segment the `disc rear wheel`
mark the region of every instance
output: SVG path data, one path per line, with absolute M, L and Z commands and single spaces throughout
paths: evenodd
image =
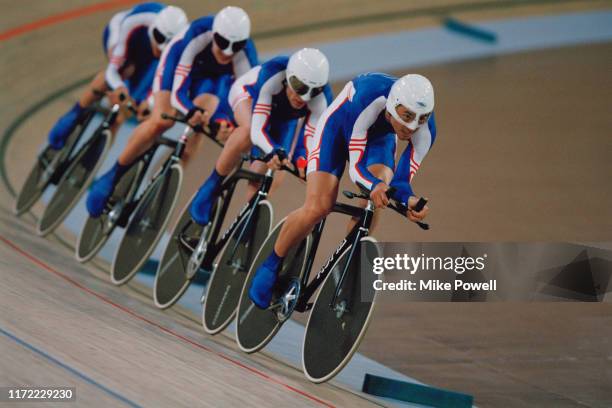
M 119 285 L 124 284 L 130 280 L 146 262 L 164 233 L 177 200 L 182 182 L 182 169 L 180 164 L 174 164 L 166 172 L 162 173 L 153 180 L 141 197 L 127 226 L 114 258 L 111 270 L 111 279 L 114 284 Z
M 285 220 L 282 220 L 268 236 L 255 257 L 243 286 L 237 311 L 236 339 L 240 349 L 248 353 L 253 353 L 265 347 L 278 331 L 286 319 L 286 317 L 281 321 L 274 310 L 260 309 L 248 298 L 248 291 L 256 270 L 261 266 L 272 250 Z M 311 237 L 309 236 L 290 251 L 285 258 L 275 286 L 273 290 L 272 305 L 276 302 L 278 298 L 284 294 L 288 286 L 292 284 L 296 279 L 301 279 L 304 271 L 306 256 L 310 248 Z
M 192 198 L 183 210 L 179 219 L 175 225 L 161 259 L 156 273 L 154 285 L 154 301 L 156 306 L 163 309 L 170 307 L 176 303 L 188 288 L 192 280 L 187 277 L 186 269 L 193 250 L 201 236 L 204 228 L 193 221 L 190 214 Z M 207 241 L 219 222 L 220 209 L 223 205 L 224 197 L 219 197 L 212 210 L 212 220 L 207 230 Z M 192 279 L 198 279 L 197 275 Z
M 371 272 L 374 258 L 379 255 L 374 238 L 366 237 L 361 239 L 361 245 L 356 250 L 335 302 L 330 306 L 341 275 L 349 259 L 350 247 L 346 249 L 333 265 L 329 274 L 324 281 L 311 310 L 305 332 L 302 352 L 303 370 L 308 379 L 316 383 L 324 382 L 334 377 L 348 362 L 357 349 L 366 332 L 374 308 L 377 291 L 373 289 L 373 283 L 377 276 Z
M 219 258 L 208 285 L 204 304 L 202 320 L 205 331 L 211 334 L 219 333 L 229 325 L 234 318 L 242 289 L 250 266 L 255 255 L 268 235 L 273 221 L 273 213 L 271 204 L 265 200 L 258 204 L 252 216 L 250 224 L 246 227 L 242 239 L 238 239 L 247 222 L 246 218 L 239 224 L 226 244 Z

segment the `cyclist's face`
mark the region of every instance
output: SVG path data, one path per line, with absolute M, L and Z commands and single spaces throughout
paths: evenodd
M 151 40 L 151 47 L 153 55 L 156 58 L 160 58 L 162 51 L 159 47 L 157 43 L 153 40 Z
M 391 115 L 387 112 L 387 117 L 388 117 L 393 128 L 399 139 L 405 141 L 410 139 L 417 129 L 413 130 L 406 127 L 405 125 L 398 121 Z M 414 113 L 409 111 L 408 109 L 401 105 L 400 105 L 395 108 L 400 117 L 407 122 L 410 122 L 409 118 L 410 114 L 414 115 Z
M 306 103 L 302 100 L 298 94 L 288 85 L 286 87 L 287 96 L 291 106 L 295 109 L 300 109 L 305 106 Z
M 212 51 L 213 55 L 218 63 L 222 65 L 224 65 L 228 64 L 232 61 L 233 57 L 233 55 L 229 56 L 225 55 L 222 51 L 220 47 L 213 40 Z

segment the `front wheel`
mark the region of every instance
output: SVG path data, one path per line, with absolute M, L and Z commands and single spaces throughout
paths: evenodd
M 192 280 L 186 275 L 187 264 L 191 256 L 193 248 L 197 243 L 201 236 L 204 228 L 193 221 L 190 214 L 190 208 L 195 194 L 184 208 L 179 219 L 176 223 L 158 266 L 155 278 L 153 295 L 155 304 L 158 308 L 165 309 L 174 305 L 188 288 Z M 224 197 L 220 196 L 214 205 L 212 211 L 213 217 L 207 232 L 207 242 L 219 221 L 220 211 L 223 205 Z
M 37 232 L 39 236 L 44 236 L 53 231 L 66 217 L 79 200 L 91 182 L 110 147 L 112 137 L 109 130 L 102 130 L 94 136 L 93 140 L 84 145 L 76 154 L 68 167 L 62 176 L 54 193 L 37 224 Z
M 374 258 L 379 257 L 375 239 L 368 237 L 364 237 L 355 252 L 335 303 L 330 306 L 342 273 L 349 259 L 351 247 L 345 249 L 331 268 L 314 302 L 306 327 L 302 352 L 303 368 L 306 376 L 311 382 L 319 383 L 327 381 L 335 376 L 349 361 L 357 349 L 365 334 L 373 312 L 377 293 L 372 286 L 377 276 L 371 272 Z
M 127 226 L 114 258 L 111 269 L 111 280 L 116 285 L 121 285 L 127 283 L 145 263 L 161 238 L 171 217 L 174 208 L 178 199 L 183 173 L 181 165 L 177 163 L 172 165 L 169 169 L 156 177 L 149 185 L 141 197 Z
M 228 240 L 210 278 L 206 293 L 202 317 L 203 327 L 208 334 L 217 334 L 226 328 L 234 318 L 242 289 L 250 266 L 255 255 L 268 235 L 273 221 L 273 212 L 271 203 L 266 200 L 259 202 L 242 239 L 237 241 L 247 219 L 246 216 L 236 229 Z
M 264 310 L 258 308 L 248 297 L 248 291 L 256 270 L 261 266 L 272 250 L 285 220 L 284 218 L 272 231 L 265 240 L 251 265 L 240 295 L 240 299 L 237 309 L 236 339 L 240 349 L 247 353 L 253 353 L 265 347 L 278 331 L 287 318 L 279 319 L 276 312 L 268 309 Z M 305 264 L 310 247 L 311 237 L 310 235 L 295 247 L 291 249 L 285 258 L 278 277 L 277 282 L 273 290 L 272 304 L 285 293 L 288 286 L 296 279 L 300 280 L 304 274 Z
M 99 251 L 106 242 L 112 233 L 122 215 L 122 211 L 133 198 L 139 187 L 138 181 L 142 172 L 146 170 L 143 161 L 138 161 L 121 177 L 108 203 L 114 208 L 110 211 L 104 211 L 98 218 L 87 217 L 79 235 L 75 251 L 75 257 L 81 263 L 86 262 L 93 258 Z

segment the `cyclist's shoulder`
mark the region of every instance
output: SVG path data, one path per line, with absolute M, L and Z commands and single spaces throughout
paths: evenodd
M 395 81 L 395 78 L 386 74 L 376 73 L 367 73 L 355 77 L 352 81 L 353 86 L 351 98 L 351 109 L 355 115 L 355 120 L 360 113 L 369 107 L 374 103 L 383 107 L 391 87 Z
M 213 16 L 205 16 L 197 19 L 191 22 L 185 34 L 184 39 L 189 40 L 203 33 L 207 32 L 212 31 L 213 22 L 214 18 Z
M 367 73 L 359 75 L 352 80 L 355 93 L 354 96 L 358 98 L 358 100 L 374 100 L 381 96 L 387 96 L 393 84 L 397 80 L 393 76 L 382 73 Z
M 128 14 L 128 16 L 133 15 L 144 13 L 158 13 L 167 6 L 163 4 L 158 2 L 145 2 L 137 5 L 132 8 Z
M 261 68 L 260 75 L 269 77 L 279 72 L 286 70 L 289 58 L 283 55 L 279 55 L 261 64 Z

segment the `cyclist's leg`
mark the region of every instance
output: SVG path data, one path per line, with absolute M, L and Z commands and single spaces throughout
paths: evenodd
M 88 85 L 84 92 L 80 96 L 79 101 L 75 103 L 71 109 L 59 118 L 50 131 L 48 137 L 48 142 L 51 147 L 57 150 L 61 149 L 64 145 L 67 138 L 73 132 L 86 109 L 102 98 L 93 91 L 104 92 L 108 90 L 105 80 L 104 71 L 100 71 Z
M 170 90 L 161 90 L 155 93 L 153 111 L 149 118 L 136 127 L 126 146 L 120 155 L 118 161 L 123 166 L 128 166 L 132 163 L 139 157 L 152 147 L 158 137 L 173 126 L 174 122 L 162 118 L 162 114 L 175 115 L 175 110 L 172 106 L 170 100 Z
M 369 171 L 376 177 L 382 180 L 385 184 L 389 185 L 392 179 L 395 165 L 396 135 L 391 133 L 368 141 L 364 154 L 364 160 Z M 373 231 L 376 227 L 382 209 L 377 209 L 374 213 L 370 230 Z M 358 220 L 353 217 L 348 224 L 348 231 L 352 229 Z M 359 199 L 357 205 L 365 208 L 367 201 Z
M 241 155 L 246 150 L 251 147 L 250 134 L 251 112 L 251 98 L 245 98 L 236 105 L 234 109 L 234 115 L 237 125 L 226 142 L 211 174 L 200 188 L 192 203 L 190 210 L 192 217 L 198 224 L 203 225 L 209 223 L 210 212 L 222 181 L 239 163 Z
M 347 146 L 342 134 L 342 124 L 343 113 L 329 109 L 324 115 L 314 136 L 315 147 L 309 156 L 309 162 L 305 204 L 301 207 L 289 214 L 282 227 L 272 252 L 257 270 L 253 278 L 249 292 L 249 297 L 258 307 L 265 308 L 269 305 L 277 275 L 283 259 L 293 247 L 303 240 L 312 230 L 317 223 L 330 213 L 336 200 L 340 179 L 345 166 L 347 155 Z
M 150 118 L 137 126 L 115 165 L 110 170 L 97 180 L 93 184 L 87 198 L 87 208 L 90 215 L 95 218 L 101 215 L 113 191 L 115 186 L 121 177 L 135 160 L 149 149 L 155 142 L 156 138 L 173 125 L 172 121 L 162 119 L 161 114 L 164 113 L 173 115 L 174 111 L 170 103 L 170 91 L 160 91 L 155 94 L 155 102 L 153 112 Z

